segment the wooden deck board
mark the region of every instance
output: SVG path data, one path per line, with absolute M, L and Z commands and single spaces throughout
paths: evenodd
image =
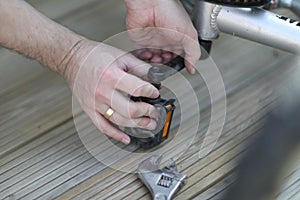
M 103 182 L 104 177 L 102 177 L 107 175 L 108 174 L 103 172 L 98 174 L 98 178 L 93 179 L 96 182 L 91 181 L 93 185 L 93 187 L 91 190 L 91 185 L 88 186 L 90 190 L 85 190 L 85 188 L 83 188 L 84 191 L 83 194 L 79 194 L 78 199 L 87 197 L 83 195 L 88 195 L 93 196 L 94 193 L 99 193 L 99 191 L 103 190 L 103 185 L 107 185 L 106 184 L 102 184 Z M 113 170 L 107 170 L 110 171 L 110 177 L 109 181 L 113 181 L 115 182 L 111 182 L 111 186 L 113 189 L 113 184 L 118 182 L 119 180 L 125 178 L 123 177 L 127 175 L 124 175 L 120 177 L 120 173 L 114 174 Z M 252 117 L 254 118 L 250 118 L 250 119 L 246 117 L 247 120 L 246 123 L 241 125 L 237 121 L 238 127 L 234 127 L 236 130 L 236 132 L 240 133 L 242 129 L 242 127 L 248 127 L 250 122 L 253 120 L 259 120 L 259 117 L 255 116 Z M 120 193 L 126 193 L 129 191 L 126 189 L 132 188 L 133 184 L 135 189 L 136 187 L 135 183 L 132 184 L 130 184 L 125 188 L 122 189 L 124 190 L 119 190 Z M 75 190 L 76 190 L 76 192 L 80 191 L 81 185 L 79 185 Z M 221 147 L 220 152 L 222 153 L 226 152 L 226 148 L 222 149 Z M 252 98 L 255 98 L 260 95 L 254 93 L 253 95 L 254 97 Z M 105 189 L 102 194 L 102 195 L 106 195 L 106 191 L 107 187 Z M 254 112 L 260 109 L 263 113 L 263 109 L 259 108 L 257 108 L 257 110 L 252 111 Z M 182 169 L 182 164 L 179 163 L 179 168 Z M 238 102 L 235 106 L 240 107 L 240 106 Z M 135 197 L 129 196 L 128 199 L 134 198 Z M 231 144 L 229 142 L 229 147 L 232 148 Z M 140 194 L 140 191 L 133 190 L 137 191 L 135 192 Z M 244 102 L 243 98 L 239 101 Z M 267 94 L 265 91 L 261 93 Z M 244 136 L 245 132 L 243 132 L 242 136 Z M 189 161 L 193 158 L 189 157 Z M 243 92 L 248 93 L 248 90 Z M 233 140 L 238 143 L 240 142 L 235 140 Z M 113 194 L 109 193 L 107 193 L 111 195 Z M 206 160 L 205 164 L 208 161 Z M 73 192 L 71 190 L 71 192 L 69 194 Z M 237 139 L 237 137 L 234 138 Z M 144 190 L 143 190 L 143 191 L 147 192 Z
M 234 181 L 235 179 L 235 177 L 234 173 L 231 174 L 225 177 L 220 181 L 209 188 L 208 189 L 192 199 L 198 200 L 197 199 L 201 200 L 202 199 L 217 199 L 218 196 L 222 195 L 222 192 L 226 191 L 231 185 Z
M 47 70 L 41 70 L 16 82 L 0 91 L 0 198 L 49 199 L 150 199 L 150 194 L 134 174 L 127 174 L 107 167 L 92 156 L 85 148 L 77 134 L 72 118 L 71 107 L 71 93 L 62 79 Z M 178 194 L 175 199 L 220 199 L 233 180 L 236 163 L 246 150 L 247 145 L 259 132 L 261 124 L 267 111 L 272 108 L 274 87 L 282 77 L 288 77 L 294 70 L 293 65 L 297 60 L 290 55 L 270 48 L 222 34 L 220 39 L 214 43 L 212 57 L 219 68 L 223 78 L 228 96 L 226 122 L 222 135 L 212 152 L 207 157 L 200 159 L 197 155 L 210 118 L 210 100 L 203 80 L 193 81 L 201 100 L 201 118 L 198 139 L 183 156 L 177 160 L 179 170 L 189 174 L 188 184 Z M 124 19 L 125 11 L 123 2 L 116 0 L 102 2 L 94 0 L 82 1 L 57 1 L 41 1 L 31 0 L 32 4 L 52 18 L 93 39 L 102 40 L 124 29 Z M 281 196 L 295 198 L 299 187 L 299 183 L 294 177 L 290 185 L 284 188 Z M 85 128 L 87 135 L 95 129 L 85 122 L 85 116 L 79 113 L 78 123 Z M 6 58 L 1 64 L 8 62 L 7 52 L 2 49 L 0 55 Z M 99 153 L 108 156 L 112 154 L 111 149 L 108 145 L 107 150 Z M 92 133 L 89 139 L 91 144 L 96 144 Z M 174 125 L 179 124 L 179 119 L 175 114 Z M 189 97 L 187 93 L 184 102 L 188 102 Z M 172 147 L 169 151 L 173 151 L 180 145 Z M 61 4 L 60 9 L 51 10 Z M 198 77 L 190 77 L 191 80 Z M 189 123 L 188 119 L 183 123 Z M 290 194 L 285 196 L 285 192 Z

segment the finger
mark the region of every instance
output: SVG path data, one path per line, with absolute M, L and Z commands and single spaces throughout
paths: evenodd
M 163 52 L 162 55 L 163 59 L 168 60 L 172 58 L 172 53 L 170 52 Z
M 136 56 L 139 56 L 146 50 L 142 49 L 138 49 L 136 50 L 135 50 L 131 53 Z
M 97 123 L 95 123 L 99 126 L 97 126 L 100 131 L 112 138 L 125 144 L 129 144 L 130 142 L 130 137 L 118 129 L 108 122 L 106 118 L 99 114 L 97 114 Z
M 156 127 L 156 121 L 151 118 L 147 117 L 135 118 L 128 118 L 124 117 L 117 112 L 113 112 L 113 114 L 107 119 L 117 125 L 125 127 L 134 127 L 146 129 L 150 130 L 154 130 Z M 102 113 L 102 115 L 105 115 L 106 111 L 110 108 L 108 105 L 102 104 L 102 106 L 99 106 L 99 113 Z
M 170 61 L 171 59 L 172 61 L 173 55 L 171 52 L 164 52 L 162 53 L 163 63 L 166 63 Z
M 153 63 L 163 63 L 163 58 L 162 57 L 158 55 L 154 55 L 151 59 L 150 62 Z
M 120 93 L 115 91 L 111 102 L 111 107 L 118 112 L 123 116 L 127 118 L 133 119 L 134 118 L 144 117 L 157 118 L 159 114 L 159 112 L 153 105 L 143 102 L 135 102 L 130 100 Z
M 143 117 L 131 119 L 123 117 L 123 116 L 117 113 L 110 118 L 110 122 L 111 121 L 116 124 L 120 126 L 127 127 L 134 127 L 151 130 L 154 130 L 156 127 L 157 126 L 156 121 L 148 117 Z
M 144 48 L 143 49 L 139 49 L 132 52 L 132 54 L 136 56 L 138 58 L 144 60 L 142 61 L 149 60 L 151 58 L 152 58 L 153 55 L 148 49 Z
M 159 116 L 160 112 L 152 105 L 144 102 L 135 102 L 130 100 L 118 91 L 113 91 L 113 93 L 108 95 L 109 96 L 102 99 L 108 99 L 103 101 L 103 103 L 102 104 L 101 99 L 96 99 L 95 108 L 93 108 L 103 114 L 109 109 L 106 105 L 108 105 L 116 112 L 120 114 L 124 117 L 130 119 L 132 119 L 142 117 L 149 117 L 153 119 L 155 119 Z
M 195 70 L 194 65 L 198 59 L 196 61 L 195 57 L 194 57 L 187 55 L 185 57 L 185 66 L 187 70 L 190 74 L 195 74 Z
M 121 76 L 119 79 L 119 80 L 115 86 L 115 88 L 124 92 L 131 95 L 132 96 L 139 97 L 139 96 L 151 98 L 157 98 L 159 95 L 159 91 L 151 84 L 138 78 L 137 77 L 127 73 L 124 72 L 120 74 Z
M 191 74 L 195 73 L 195 70 L 193 66 L 199 60 L 200 56 L 201 55 L 199 41 L 198 43 L 197 38 L 196 40 L 197 37 L 195 32 L 195 36 L 196 38 L 191 38 L 187 36 L 185 37 L 183 45 L 184 46 L 185 56 L 185 64 L 188 72 Z
M 149 51 L 145 51 L 141 53 L 139 57 L 140 58 L 143 60 L 148 60 L 152 58 L 153 56 L 153 54 Z
M 138 77 L 144 80 L 147 80 L 147 77 L 149 69 L 152 67 L 151 65 L 131 55 L 127 55 L 125 59 L 124 57 L 124 64 L 126 64 L 126 65 L 127 70 L 125 71 L 131 74 L 136 76 L 135 79 Z

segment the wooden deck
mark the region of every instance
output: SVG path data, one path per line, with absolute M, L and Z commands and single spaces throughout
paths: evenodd
M 76 131 L 72 114 L 71 94 L 66 84 L 60 77 L 35 63 L 4 49 L 0 49 L 0 164 L 0 199 L 150 199 L 150 195 L 135 174 L 121 172 L 107 167 L 92 156 L 83 145 Z M 175 199 L 220 199 L 233 182 L 236 164 L 239 159 L 247 150 L 247 145 L 258 133 L 266 113 L 271 109 L 275 101 L 275 93 L 278 83 L 295 72 L 299 61 L 296 57 L 274 49 L 226 35 L 222 35 L 220 39 L 214 43 L 212 56 L 223 77 L 227 94 L 227 109 L 226 122 L 221 136 L 212 152 L 204 158 L 199 159 L 198 152 L 209 122 L 210 114 L 210 106 L 207 92 L 202 81 L 194 81 L 199 90 L 201 113 L 201 118 L 198 138 L 184 155 L 177 160 L 178 170 L 188 174 L 188 184 L 176 195 Z M 83 1 L 77 0 L 61 0 L 43 1 L 31 0 L 35 6 L 50 17 L 86 36 L 100 41 L 125 29 L 124 21 L 125 11 L 123 1 L 117 0 L 104 1 L 90 0 Z M 299 188 L 299 171 L 292 171 L 288 183 L 279 193 L 278 199 L 297 199 Z M 190 123 L 190 118 L 182 123 Z

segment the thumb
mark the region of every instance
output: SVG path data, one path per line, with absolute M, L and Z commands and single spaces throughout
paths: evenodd
M 121 75 L 117 84 L 116 85 L 116 89 L 117 89 L 131 95 L 132 96 L 138 97 L 141 96 L 151 98 L 156 98 L 159 96 L 159 92 L 158 89 L 148 82 L 144 81 L 137 77 L 123 71 L 119 73 Z
M 128 55 L 130 56 L 126 57 L 125 62 L 127 68 L 127 72 L 138 77 L 139 77 L 144 80 L 148 80 L 147 76 L 148 74 L 149 69 L 152 67 L 151 65 L 139 59 L 132 55 Z
M 195 70 L 193 66 L 193 65 L 197 64 L 196 63 L 199 59 L 201 55 L 200 47 L 199 43 L 197 39 L 195 41 L 194 39 L 187 36 L 186 35 L 184 41 L 183 45 L 185 53 L 185 63 L 187 71 L 191 74 L 194 74 Z

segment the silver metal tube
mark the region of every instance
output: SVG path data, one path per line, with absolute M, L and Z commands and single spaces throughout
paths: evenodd
M 220 7 L 214 4 L 209 3 L 202 0 L 197 0 L 194 10 L 194 24 L 198 32 L 199 38 L 203 40 L 212 40 L 217 38 L 219 34 L 219 30 L 217 29 L 217 25 L 216 21 L 218 12 L 220 11 Z
M 217 18 L 217 24 L 220 31 L 253 41 L 257 42 L 293 53 L 300 54 L 300 22 L 284 17 L 262 9 L 256 8 L 251 9 L 249 8 L 241 8 L 223 7 Z

